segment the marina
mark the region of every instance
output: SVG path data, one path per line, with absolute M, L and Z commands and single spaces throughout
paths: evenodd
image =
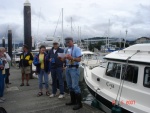
M 150 12 L 150 5 L 149 0 L 132 0 L 120 1 L 116 0 L 112 1 L 108 0 L 94 0 L 92 1 L 88 0 L 84 1 L 78 0 L 74 1 L 64 0 L 63 1 L 57 0 L 40 0 L 36 1 L 32 0 L 14 0 L 16 1 L 10 0 L 8 1 L 2 0 L 1 4 L 0 33 L 1 42 L 0 59 L 0 69 L 1 73 L 0 82 L 0 111 L 2 107 L 9 113 L 150 113 L 150 32 L 150 25 L 149 27 L 150 20 L 149 16 Z M 8 56 L 10 56 L 10 60 L 8 60 Z M 10 74 L 9 71 L 9 65 L 10 67 Z

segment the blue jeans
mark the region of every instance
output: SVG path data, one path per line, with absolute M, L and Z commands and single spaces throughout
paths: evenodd
M 43 89 L 43 84 L 42 86 L 43 79 L 43 75 L 44 77 L 45 87 L 47 90 L 49 86 L 48 83 L 48 74 L 44 71 L 46 70 L 41 69 L 39 74 L 38 75 L 39 89 Z
M 67 85 L 70 91 L 74 91 L 76 94 L 81 93 L 79 85 L 79 68 L 66 68 L 66 77 Z
M 4 79 L 5 78 L 4 75 L 0 74 L 0 97 L 3 97 L 4 92 L 4 88 L 5 84 Z
M 56 94 L 57 90 L 57 79 L 59 82 L 59 86 L 60 94 L 64 94 L 64 86 L 63 73 L 62 75 L 63 71 L 62 68 L 53 68 L 55 69 L 51 69 L 52 83 L 52 93 L 55 94 Z

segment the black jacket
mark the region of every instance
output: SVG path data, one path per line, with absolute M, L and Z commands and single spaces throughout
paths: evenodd
M 24 51 L 22 54 L 21 52 L 19 65 L 21 67 L 26 67 L 32 65 L 33 60 L 33 56 L 31 52 L 28 52 L 24 57 Z
M 49 52 L 48 57 L 49 59 L 52 58 L 54 59 L 55 63 L 50 62 L 50 67 L 51 69 L 56 68 L 63 67 L 63 62 L 62 61 L 58 59 L 58 53 L 64 53 L 64 50 L 60 48 L 59 47 L 55 53 L 53 52 L 54 48 L 52 48 Z

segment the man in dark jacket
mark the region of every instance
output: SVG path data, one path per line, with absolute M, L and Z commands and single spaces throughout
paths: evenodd
M 52 82 L 52 95 L 51 93 L 50 98 L 55 96 L 57 91 L 57 78 L 59 82 L 59 84 L 60 94 L 58 98 L 63 98 L 64 96 L 64 88 L 63 73 L 62 75 L 63 69 L 63 63 L 62 61 L 58 59 L 58 53 L 63 53 L 64 51 L 63 49 L 59 48 L 59 43 L 56 41 L 53 42 L 53 47 L 49 52 L 49 53 L 48 57 L 51 64 L 51 68 Z
M 37 54 L 34 58 L 33 63 L 36 67 L 36 72 L 38 73 L 38 77 L 39 87 L 40 91 L 37 96 L 42 96 L 43 94 L 43 90 L 42 92 L 43 86 L 42 84 L 43 80 L 43 75 L 44 77 L 45 87 L 46 91 L 46 95 L 49 96 L 50 95 L 48 90 L 49 86 L 48 81 L 49 64 L 46 51 L 46 47 L 44 46 L 40 46 L 39 54 Z
M 19 64 L 21 68 L 22 78 L 22 82 L 20 86 L 24 86 L 24 75 L 26 75 L 26 85 L 29 86 L 29 82 L 28 84 L 29 80 L 29 76 L 31 72 L 31 67 L 30 67 L 32 64 L 33 60 L 33 56 L 31 52 L 29 52 L 29 50 L 27 49 L 29 49 L 27 45 L 23 45 L 23 52 L 20 56 L 20 63 Z

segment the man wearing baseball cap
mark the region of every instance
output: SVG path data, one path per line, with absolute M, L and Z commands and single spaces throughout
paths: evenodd
M 66 55 L 66 57 L 65 58 L 61 58 L 62 61 L 66 60 L 66 79 L 68 88 L 69 88 L 71 100 L 70 102 L 66 103 L 66 105 L 76 105 L 73 108 L 73 110 L 77 110 L 81 108 L 82 108 L 81 97 L 81 93 L 79 85 L 79 63 L 81 60 L 81 49 L 79 47 L 75 46 L 74 47 L 73 38 L 71 37 L 67 37 L 66 39 L 65 37 L 65 42 L 68 47 L 64 50 L 64 52 Z
M 63 69 L 63 62 L 59 59 L 58 58 L 58 53 L 62 53 L 65 51 L 59 47 L 59 42 L 55 40 L 54 42 L 53 40 L 53 47 L 49 52 L 48 57 L 50 64 L 50 68 L 52 79 L 52 93 L 49 97 L 51 98 L 56 96 L 57 88 L 57 78 L 59 82 L 59 86 L 60 94 L 58 98 L 60 98 L 58 99 L 64 98 L 64 88 L 63 73 L 62 75 Z

